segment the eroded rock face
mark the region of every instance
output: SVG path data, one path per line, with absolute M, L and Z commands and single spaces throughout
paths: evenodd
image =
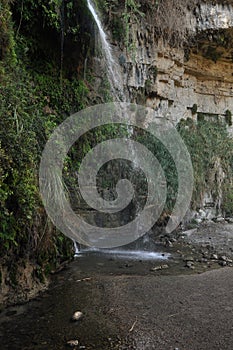
M 124 83 L 129 91 L 131 101 L 143 104 L 159 110 L 162 117 L 166 116 L 176 123 L 183 118 L 196 118 L 197 112 L 209 115 L 219 115 L 223 120 L 226 110 L 233 110 L 233 65 L 231 44 L 226 43 L 225 36 L 233 35 L 233 7 L 228 5 L 218 5 L 202 4 L 194 10 L 194 13 L 188 13 L 187 26 L 191 28 L 195 36 L 188 50 L 183 48 L 171 48 L 156 39 L 155 28 L 151 25 L 135 23 L 131 24 L 131 41 L 135 47 L 131 52 L 125 52 L 124 73 Z M 191 110 L 194 104 L 198 106 L 195 113 Z M 221 28 L 221 35 L 218 33 Z
M 198 30 L 217 29 L 226 29 L 232 27 L 233 27 L 233 8 L 231 5 L 227 4 L 221 4 L 219 3 L 215 4 L 211 4 L 205 3 L 196 8 L 195 13 L 196 17 L 194 21 L 196 21 L 196 26 Z
M 226 119 L 226 111 L 233 113 L 233 51 L 232 47 L 233 37 L 233 7 L 229 5 L 203 3 L 187 14 L 187 29 L 193 33 L 192 39 L 186 47 L 175 48 L 165 44 L 157 36 L 155 27 L 151 24 L 136 21 L 130 24 L 130 41 L 135 47 L 120 54 L 125 88 L 129 94 L 130 102 L 142 104 L 157 110 L 157 116 L 168 119 L 176 124 L 182 119 L 192 118 L 195 122 L 200 114 L 207 120 L 213 121 L 217 118 L 227 125 L 229 133 L 233 134 L 233 127 Z M 220 210 L 222 198 L 222 190 L 221 185 L 225 174 L 215 175 L 217 169 L 213 168 L 213 176 L 217 175 L 216 186 L 218 194 L 213 194 L 208 187 L 203 195 L 203 208 L 206 212 L 206 217 L 214 217 Z M 218 169 L 222 169 L 220 164 Z
M 24 302 L 29 300 L 33 298 L 41 291 L 45 290 L 48 285 L 48 279 L 44 278 L 42 282 L 36 275 L 36 266 L 28 261 L 18 262 L 17 269 L 12 269 L 8 270 L 6 266 L 2 266 L 0 270 L 1 279 L 0 294 L 0 305 L 7 305 Z

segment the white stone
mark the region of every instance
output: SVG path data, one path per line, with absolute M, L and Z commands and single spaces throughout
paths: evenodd
M 79 345 L 79 341 L 77 340 L 69 340 L 71 341 L 67 341 L 67 345 L 74 348 L 78 346 Z
M 81 319 L 83 317 L 83 313 L 81 311 L 77 311 L 73 314 L 72 319 L 73 321 L 77 321 Z

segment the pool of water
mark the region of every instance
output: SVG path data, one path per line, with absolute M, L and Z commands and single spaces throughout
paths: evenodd
M 150 260 L 167 260 L 172 255 L 169 253 L 159 252 L 143 250 L 137 250 L 115 249 L 101 249 L 89 248 L 85 248 L 78 252 L 80 253 L 75 255 L 76 258 L 81 258 L 89 256 L 103 258 L 112 258 L 116 260 L 118 259 L 121 260 L 137 260 L 141 261 Z

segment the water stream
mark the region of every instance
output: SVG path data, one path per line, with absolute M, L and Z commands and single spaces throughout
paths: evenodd
M 94 257 L 105 256 L 106 258 L 120 260 L 128 259 L 129 260 L 134 260 L 147 261 L 158 260 L 162 261 L 163 260 L 167 260 L 170 256 L 170 254 L 163 253 L 151 251 L 141 250 L 128 250 L 119 248 L 117 249 L 99 249 L 89 248 L 85 248 L 80 251 L 78 256 L 80 257 L 85 256 Z
M 87 5 L 89 10 L 92 15 L 98 29 L 101 45 L 102 53 L 105 61 L 107 74 L 113 97 L 116 101 L 124 101 L 123 82 L 121 68 L 117 61 L 114 57 L 111 46 L 108 41 L 107 36 L 102 24 L 99 16 L 91 0 L 87 0 Z M 152 260 L 158 260 L 168 258 L 163 254 L 155 252 L 156 247 L 154 247 L 152 242 L 146 245 L 145 240 L 141 239 L 133 246 L 119 247 L 118 249 L 106 250 L 100 250 L 89 248 L 78 247 L 77 243 L 74 242 L 75 257 L 82 256 L 86 256 L 92 254 L 92 257 L 97 255 L 114 256 L 114 258 L 120 259 L 128 257 L 129 259 Z M 130 182 L 133 183 L 138 179 L 139 170 L 140 166 L 137 153 L 132 145 L 130 150 L 133 155 L 134 162 L 131 166 L 131 174 Z M 133 139 L 134 131 L 133 127 L 128 126 L 127 130 L 129 139 Z M 134 199 L 133 205 L 135 206 L 136 212 L 141 209 L 138 201 Z
M 122 79 L 120 67 L 118 63 L 113 57 L 112 49 L 107 39 L 107 36 L 104 30 L 101 22 L 97 12 L 94 7 L 94 6 L 90 0 L 87 0 L 87 4 L 90 11 L 94 19 L 98 29 L 102 47 L 102 53 L 103 53 L 107 71 L 107 75 L 110 83 L 113 96 L 115 101 L 124 101 L 124 96 Z

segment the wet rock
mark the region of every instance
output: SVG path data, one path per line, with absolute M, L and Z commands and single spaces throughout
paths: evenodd
M 173 242 L 172 244 L 171 240 L 166 240 L 164 244 L 166 247 L 173 247 Z
M 207 221 L 206 219 L 206 224 L 214 224 L 214 221 L 212 219 L 208 219 Z
M 209 257 L 209 256 L 208 252 L 203 252 L 202 255 L 204 259 L 208 259 Z
M 193 269 L 195 268 L 194 265 L 193 261 L 187 261 L 185 266 L 188 268 Z
M 223 222 L 226 220 L 222 217 L 217 217 L 215 221 L 219 223 L 219 222 Z
M 166 264 L 162 264 L 164 265 L 157 266 L 150 269 L 150 271 L 154 272 L 157 271 L 164 269 L 166 269 L 170 267 Z
M 67 344 L 66 342 L 67 346 L 68 346 L 72 348 L 76 348 L 79 344 L 79 341 L 77 340 L 69 340 L 68 342 L 67 340 Z
M 157 266 L 152 268 L 149 270 L 153 272 L 160 270 L 161 270 L 161 266 Z
M 72 321 L 76 321 L 80 320 L 83 316 L 83 313 L 81 311 L 77 311 L 73 314 L 72 319 Z
M 186 258 L 185 256 L 183 260 L 186 262 L 193 262 L 194 261 L 194 257 L 192 256 L 186 256 Z
M 126 262 L 125 267 L 128 268 L 133 267 L 133 264 L 127 263 Z
M 233 261 L 226 256 L 222 256 L 218 259 L 227 263 L 232 263 Z
M 197 232 L 197 228 L 193 228 L 195 229 L 191 229 L 183 232 L 183 235 L 187 236 L 188 237 L 189 237 L 193 234 Z
M 166 269 L 170 267 L 166 264 L 165 264 L 161 265 L 162 270 L 163 269 Z
M 227 262 L 225 261 L 219 261 L 219 265 L 223 267 L 227 266 Z
M 218 260 L 218 255 L 216 254 L 212 254 L 211 257 L 211 259 L 216 260 Z

